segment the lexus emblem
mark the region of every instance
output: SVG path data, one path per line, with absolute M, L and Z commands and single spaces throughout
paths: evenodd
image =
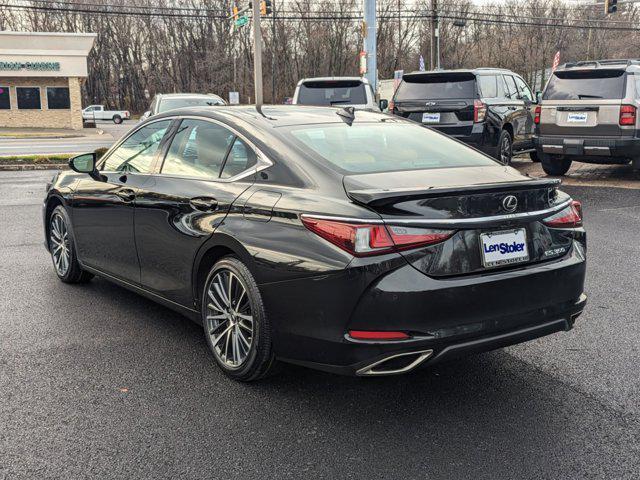
M 511 213 L 515 211 L 517 207 L 518 203 L 518 202 L 517 198 L 513 195 L 509 195 L 505 197 L 504 197 L 502 201 L 502 205 L 505 211 L 509 213 Z

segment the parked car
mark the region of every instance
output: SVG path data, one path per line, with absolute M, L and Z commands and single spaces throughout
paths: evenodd
M 333 106 L 352 106 L 359 109 L 379 110 L 374 93 L 369 82 L 366 78 L 354 77 L 320 77 L 316 78 L 309 78 L 300 80 L 297 84 L 292 103 L 300 105 Z
M 104 105 L 91 105 L 82 110 L 82 116 L 84 121 L 107 120 L 112 120 L 116 124 L 121 124 L 125 120 L 130 119 L 130 112 L 125 110 L 106 110 Z
M 640 102 L 640 60 L 599 60 L 565 64 L 555 71 L 549 80 L 542 96 L 542 102 L 536 109 L 536 146 L 544 171 L 551 175 L 564 175 L 569 169 L 573 161 L 604 164 L 627 164 L 631 161 L 636 169 L 640 169 L 640 124 L 637 113 Z
M 586 242 L 579 203 L 558 189 L 558 179 L 532 179 L 438 132 L 398 117 L 361 110 L 286 106 L 263 107 L 262 114 L 247 106 L 173 110 L 154 116 L 126 135 L 97 162 L 94 154 L 79 155 L 70 161 L 71 171 L 60 172 L 48 188 L 43 211 L 46 243 L 57 275 L 65 283 L 82 283 L 97 275 L 153 299 L 201 323 L 214 360 L 227 375 L 239 380 L 253 380 L 268 374 L 279 360 L 344 374 L 366 376 L 402 373 L 463 354 L 493 349 L 571 328 L 587 302 L 584 293 Z
M 152 116 L 170 110 L 180 108 L 200 106 L 218 106 L 227 104 L 222 97 L 213 94 L 174 93 L 176 94 L 156 94 L 153 98 L 149 108 L 141 117 L 141 122 Z
M 496 158 L 503 164 L 510 164 L 513 154 L 530 152 L 533 160 L 537 160 L 533 146 L 535 97 L 526 83 L 520 76 L 508 70 L 491 68 L 479 68 L 470 70 L 446 70 L 406 73 L 393 98 L 393 113 L 429 126 L 466 143 Z

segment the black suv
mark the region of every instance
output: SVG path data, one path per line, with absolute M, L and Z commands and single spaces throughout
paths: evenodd
M 470 70 L 446 70 L 406 73 L 393 98 L 393 113 L 427 125 L 464 142 L 496 158 L 504 164 L 509 164 L 514 153 L 530 152 L 532 160 L 537 161 L 533 143 L 535 98 L 525 81 L 518 75 L 508 70 L 492 68 L 479 68 Z

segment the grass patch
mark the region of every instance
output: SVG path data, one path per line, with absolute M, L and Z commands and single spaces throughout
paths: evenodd
M 68 159 L 75 155 L 73 154 L 53 154 L 51 155 L 30 155 L 8 156 L 0 157 L 0 165 L 16 165 L 39 164 L 68 164 Z

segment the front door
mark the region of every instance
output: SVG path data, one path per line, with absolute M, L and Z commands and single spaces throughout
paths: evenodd
M 152 181 L 141 188 L 136 200 L 135 227 L 136 244 L 141 266 L 141 282 L 144 287 L 176 303 L 193 308 L 192 272 L 197 251 L 224 220 L 231 206 L 238 196 L 253 184 L 255 176 L 256 154 L 249 145 L 224 126 L 204 119 L 184 119 L 177 128 L 174 137 L 165 147 L 166 154 L 159 173 L 153 176 Z
M 134 208 L 136 196 L 142 187 L 151 180 L 150 176 L 162 139 L 172 120 L 164 120 L 148 124 L 134 132 L 99 162 L 101 179 L 97 180 L 87 176 L 82 178 L 77 184 L 72 203 L 74 235 L 79 257 L 83 264 L 130 282 L 139 283 L 140 277 L 140 269 L 134 241 Z

